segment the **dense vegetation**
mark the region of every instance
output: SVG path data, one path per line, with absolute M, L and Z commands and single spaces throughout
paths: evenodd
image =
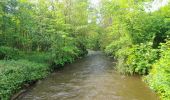
M 130 2 L 125 0 L 103 0 L 101 9 L 102 17 L 102 23 L 104 26 L 104 31 L 100 40 L 101 47 L 105 52 L 107 54 L 114 57 L 117 61 L 117 69 L 120 73 L 135 75 L 133 74 L 145 75 L 144 79 L 149 85 L 153 89 L 158 92 L 163 100 L 170 100 L 170 65 L 169 66 L 170 58 L 170 47 L 169 43 L 170 43 L 169 39 L 170 31 L 170 4 L 156 11 L 149 11 L 146 9 L 147 5 L 146 6 L 142 0 L 137 2 L 132 0 Z
M 3 99 L 7 99 L 13 93 L 17 92 L 21 87 L 24 83 L 30 83 L 34 80 L 35 81 L 44 77 L 48 74 L 48 70 L 49 70 L 47 65 L 42 64 L 38 63 L 30 62 L 26 60 L 20 60 L 16 61 L 13 60 L 9 61 L 0 61 L 0 88 L 1 98 Z
M 49 71 L 56 68 L 61 67 L 66 63 L 72 62 L 76 59 L 86 54 L 87 54 L 86 46 L 88 37 L 85 35 L 89 32 L 90 25 L 88 25 L 88 14 L 87 7 L 88 9 L 88 4 L 87 0 L 63 0 L 62 2 L 57 0 L 1 0 L 0 3 L 0 99 L 8 99 L 21 88 L 25 84 L 45 77 Z
M 87 54 L 87 49 L 102 50 L 108 55 L 113 57 L 117 62 L 117 66 L 116 68 L 120 73 L 133 75 L 138 74 L 144 76 L 144 81 L 154 90 L 159 93 L 163 100 L 169 100 L 170 96 L 170 42 L 169 38 L 170 32 L 170 4 L 155 11 L 149 10 L 149 3 L 152 0 L 101 0 L 97 7 L 91 5 L 90 0 L 1 0 L 0 3 L 0 99 L 5 100 L 11 98 L 11 96 L 19 90 L 25 86 L 23 85 L 43 78 L 47 76 L 50 71 L 56 68 L 61 67 L 66 63 L 70 63 L 79 58 Z

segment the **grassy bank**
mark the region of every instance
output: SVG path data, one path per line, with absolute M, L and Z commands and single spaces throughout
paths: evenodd
M 65 66 L 63 65 L 66 63 L 70 63 L 74 61 L 78 57 L 85 55 L 88 52 L 82 50 L 81 52 L 77 52 L 77 53 L 78 54 L 74 55 L 69 54 L 61 57 L 62 58 L 54 59 L 53 60 L 52 54 L 49 52 L 26 52 L 10 49 L 12 48 L 7 47 L 1 47 L 0 49 L 1 58 L 3 54 L 3 58 L 4 59 L 0 60 L 0 99 L 3 100 L 8 100 L 16 93 L 23 88 L 25 84 L 29 84 L 38 80 L 45 78 L 50 72 L 59 67 Z M 79 53 L 79 56 L 75 56 L 78 55 Z M 3 52 L 6 51 L 8 52 Z
M 24 84 L 28 84 L 32 82 L 43 78 L 47 76 L 49 72 L 49 68 L 47 64 L 46 64 L 31 62 L 27 60 L 16 60 L 18 61 L 11 60 L 5 61 L 7 60 L 1 60 L 0 63 L 0 98 L 3 100 L 9 100 L 12 95 L 20 90 Z

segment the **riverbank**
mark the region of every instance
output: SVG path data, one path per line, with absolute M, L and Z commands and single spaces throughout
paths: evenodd
M 40 53 L 32 52 L 28 53 L 20 52 L 19 53 L 17 56 L 15 53 L 15 59 L 1 60 L 0 61 L 0 99 L 4 100 L 8 100 L 12 98 L 15 98 L 15 96 L 19 95 L 20 89 L 22 92 L 22 89 L 26 88 L 30 85 L 37 82 L 37 80 L 40 80 L 48 76 L 49 74 L 50 73 L 57 68 L 60 68 L 64 66 L 64 64 L 73 62 L 75 58 L 76 59 L 77 59 L 85 54 L 78 56 L 79 57 L 74 56 L 71 58 L 62 58 L 58 59 L 59 63 L 63 63 L 59 65 L 57 65 L 54 63 L 52 63 L 51 57 L 50 53 Z
M 112 59 L 109 58 L 99 51 L 90 51 L 88 55 L 86 57 L 82 58 L 71 64 L 66 64 L 62 70 L 55 72 L 51 74 L 46 78 L 40 82 L 36 83 L 33 87 L 26 92 L 21 95 L 17 100 L 28 100 L 37 99 L 64 100 L 85 100 L 89 99 L 90 100 L 112 100 L 116 99 L 123 100 L 130 100 L 134 99 L 141 100 L 159 100 L 159 97 L 150 89 L 147 86 L 141 79 L 139 76 L 125 76 L 120 74 L 114 70 L 115 64 Z
M 25 60 L 20 60 L 16 61 L 12 60 L 10 61 L 0 61 L 0 93 L 0 98 L 3 100 L 9 100 L 9 98 L 11 98 L 13 94 L 17 93 L 20 90 L 26 86 L 23 85 L 28 84 L 32 84 L 32 82 L 43 78 L 47 76 L 49 72 L 49 68 L 47 64 L 36 63 Z

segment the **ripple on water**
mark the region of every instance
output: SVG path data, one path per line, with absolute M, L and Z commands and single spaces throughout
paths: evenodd
M 62 71 L 56 72 L 51 75 L 46 79 L 40 82 L 34 87 L 31 89 L 18 99 L 19 100 L 159 100 L 158 96 L 152 91 L 149 89 L 145 83 L 141 81 L 140 77 L 136 76 L 133 76 L 133 77 L 121 75 L 114 70 L 113 66 L 116 64 L 112 62 L 112 60 L 105 56 L 100 52 L 90 51 L 89 55 L 88 55 L 84 58 L 79 60 L 75 63 L 66 65 Z

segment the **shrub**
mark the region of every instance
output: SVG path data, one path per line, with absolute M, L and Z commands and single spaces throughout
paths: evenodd
M 64 64 L 69 62 L 69 63 L 74 61 L 75 59 L 76 58 L 80 56 L 81 54 L 82 56 L 84 52 L 85 54 L 86 49 L 85 47 L 84 49 L 83 43 L 78 41 L 72 37 L 67 34 L 69 33 L 63 32 L 58 32 L 58 34 L 53 36 L 59 38 L 57 39 L 54 38 L 53 42 L 52 40 L 52 44 L 50 49 L 51 57 L 51 61 L 53 65 L 59 65 L 63 66 Z M 85 48 L 85 51 L 82 50 L 84 50 Z
M 116 51 L 117 52 L 121 49 L 128 47 L 130 44 L 131 46 L 131 43 L 128 37 L 122 37 L 124 38 L 120 38 L 119 40 L 112 41 L 112 43 L 110 43 L 107 47 L 106 45 L 105 53 L 108 55 L 110 55 L 114 57 L 116 55 Z
M 149 70 L 150 70 L 152 65 L 158 57 L 157 54 L 158 54 L 156 49 L 152 49 L 152 48 L 151 44 L 141 44 L 139 45 L 133 45 L 133 47 L 131 48 L 124 48 L 117 53 L 118 59 L 118 60 L 122 61 L 122 66 L 121 64 L 118 68 L 119 70 L 123 70 L 122 69 L 120 69 L 124 67 L 124 71 L 125 73 L 134 74 L 138 74 L 143 75 L 148 74 Z M 123 67 L 120 67 L 121 66 Z
M 29 83 L 29 82 L 37 80 L 45 77 L 48 73 L 48 66 L 43 64 L 35 63 L 24 60 L 20 60 L 16 61 L 13 60 L 9 61 L 0 61 L 0 99 L 4 100 L 8 100 L 10 98 L 12 94 L 16 93 L 19 89 L 21 89 L 24 83 Z
M 119 49 L 116 53 L 115 57 L 117 61 L 116 69 L 121 73 L 123 74 L 132 73 L 134 72 L 130 72 L 132 71 L 127 67 L 126 62 L 128 57 L 131 53 L 132 51 L 130 47 L 124 47 L 126 48 Z
M 5 59 L 17 59 L 17 58 L 19 55 L 19 50 L 14 48 L 3 46 L 1 46 L 0 49 L 0 60 Z
M 20 51 L 20 57 L 18 58 L 23 59 L 25 59 L 32 62 L 39 63 L 49 63 L 51 57 L 51 53 L 49 52 L 40 52 L 34 51 L 28 52 Z
M 88 33 L 87 42 L 87 47 L 88 49 L 97 50 L 100 48 L 99 45 L 99 33 L 91 31 Z
M 170 41 L 167 42 L 163 44 L 162 43 L 161 50 L 161 57 L 157 62 L 153 64 L 153 69 L 151 70 L 149 75 L 144 78 L 145 80 L 149 85 L 149 86 L 160 94 L 162 99 L 165 100 L 169 100 L 170 96 Z
M 71 47 L 73 46 L 65 47 L 67 46 L 63 47 L 59 50 L 61 51 L 55 51 L 55 48 L 52 52 L 52 57 L 51 61 L 54 63 L 56 64 L 54 65 L 61 65 L 62 66 L 66 63 L 71 62 L 69 63 L 73 62 L 76 57 L 78 57 L 79 51 L 77 47 Z

